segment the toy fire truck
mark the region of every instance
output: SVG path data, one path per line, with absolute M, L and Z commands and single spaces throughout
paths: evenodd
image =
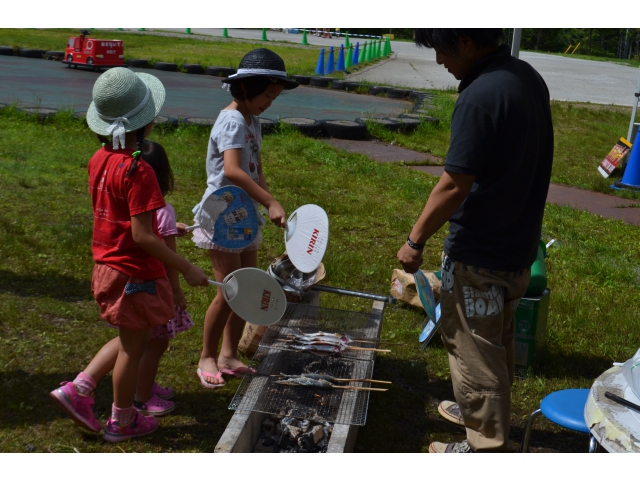
M 91 38 L 87 38 L 91 33 L 87 30 L 81 30 L 80 36 L 70 38 L 65 51 L 65 58 L 62 62 L 70 67 L 73 65 L 75 69 L 79 66 L 90 67 L 97 71 L 102 68 L 119 67 L 124 66 L 123 43 L 121 40 L 106 40 Z

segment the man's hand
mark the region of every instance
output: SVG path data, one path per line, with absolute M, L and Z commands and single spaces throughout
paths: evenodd
M 418 271 L 423 262 L 422 250 L 417 250 L 412 248 L 405 242 L 398 252 L 397 257 L 403 268 L 406 273 L 412 274 Z

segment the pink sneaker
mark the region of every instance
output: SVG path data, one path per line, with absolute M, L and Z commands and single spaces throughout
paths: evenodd
M 165 400 L 169 400 L 175 396 L 175 392 L 172 388 L 168 387 L 164 387 L 155 382 L 154 383 L 151 391 L 152 395 L 156 395 L 160 398 Z
M 135 401 L 135 399 L 133 403 L 135 408 L 140 412 L 146 415 L 161 416 L 167 414 L 171 412 L 175 409 L 175 403 L 170 401 L 159 398 L 155 393 L 147 402 L 143 403 Z
M 110 418 L 105 426 L 103 437 L 107 442 L 118 442 L 128 440 L 128 439 L 144 435 L 149 434 L 156 430 L 158 426 L 158 420 L 150 416 L 145 416 L 136 410 L 135 415 L 128 425 L 120 426 L 116 420 Z
M 57 402 L 62 409 L 67 413 L 76 424 L 93 432 L 98 433 L 101 429 L 101 425 L 96 419 L 92 408 L 94 403 L 93 393 L 89 396 L 80 395 L 76 390 L 75 385 L 71 382 L 66 381 L 61 383 L 61 387 L 53 391 L 49 394 L 53 400 Z

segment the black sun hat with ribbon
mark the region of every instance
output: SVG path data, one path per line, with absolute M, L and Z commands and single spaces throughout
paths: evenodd
M 118 149 L 119 145 L 124 147 L 125 133 L 137 130 L 152 122 L 159 113 L 164 103 L 165 97 L 165 90 L 163 85 L 155 76 L 144 73 L 135 73 L 126 68 L 118 67 L 106 71 L 98 77 L 94 85 L 92 94 L 93 100 L 87 112 L 86 120 L 91 130 L 100 135 L 112 135 L 114 149 Z
M 297 82 L 288 78 L 286 73 L 285 64 L 282 58 L 274 52 L 265 48 L 260 48 L 251 51 L 246 54 L 240 62 L 237 73 L 226 78 L 222 82 L 228 84 L 232 84 L 246 78 L 252 77 L 265 76 L 277 81 L 284 86 L 284 89 L 289 90 L 300 86 Z

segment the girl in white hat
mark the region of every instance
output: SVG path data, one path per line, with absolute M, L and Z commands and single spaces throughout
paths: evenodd
M 287 77 L 284 62 L 277 54 L 267 49 L 261 48 L 247 53 L 241 61 L 237 73 L 222 81 L 233 97 L 231 104 L 221 111 L 212 130 L 208 147 L 206 165 L 208 178 L 203 200 L 216 190 L 228 185 L 234 185 L 243 189 L 252 198 L 257 212 L 260 204 L 268 209 L 270 219 L 277 226 L 284 227 L 286 222 L 285 210 L 271 194 L 263 173 L 260 153 L 261 141 L 261 128 L 258 116 L 265 112 L 282 91 L 296 88 L 298 84 Z M 242 376 L 248 369 L 237 356 L 237 350 L 245 322 L 231 310 L 220 289 L 205 314 L 203 348 L 196 373 L 205 388 L 220 388 L 226 384 L 221 374 Z M 199 230 L 195 230 L 193 238 L 194 244 L 208 251 L 217 282 L 221 282 L 229 274 L 241 268 L 257 266 L 257 253 L 262 237 L 260 232 L 253 243 L 243 249 L 229 249 L 213 243 Z M 198 213 L 201 203 L 193 208 L 194 213 Z M 218 356 L 218 344 L 222 336 L 222 345 Z M 264 220 L 260 214 L 259 219 Z
M 125 68 L 114 68 L 103 73 L 94 84 L 92 101 L 87 114 L 87 123 L 93 131 L 102 136 L 112 135 L 112 145 L 106 145 L 96 152 L 88 164 L 89 183 L 94 213 L 92 252 L 95 262 L 92 278 L 92 293 L 100 307 L 102 319 L 119 329 L 120 347 L 113 372 L 114 399 L 111 416 L 104 428 L 104 439 L 113 443 L 153 432 L 159 424 L 154 417 L 141 414 L 133 405 L 138 377 L 139 365 L 154 327 L 166 324 L 174 315 L 173 293 L 164 264 L 180 272 L 191 286 L 208 286 L 208 279 L 204 272 L 177 254 L 160 240 L 155 212 L 166 205 L 153 168 L 140 157 L 144 139 L 152 130 L 153 122 L 163 105 L 165 94 L 164 87 L 158 79 L 151 75 L 133 72 Z M 66 382 L 50 394 L 77 424 L 99 433 L 100 427 L 92 411 L 95 380 L 83 372 L 72 382 Z

